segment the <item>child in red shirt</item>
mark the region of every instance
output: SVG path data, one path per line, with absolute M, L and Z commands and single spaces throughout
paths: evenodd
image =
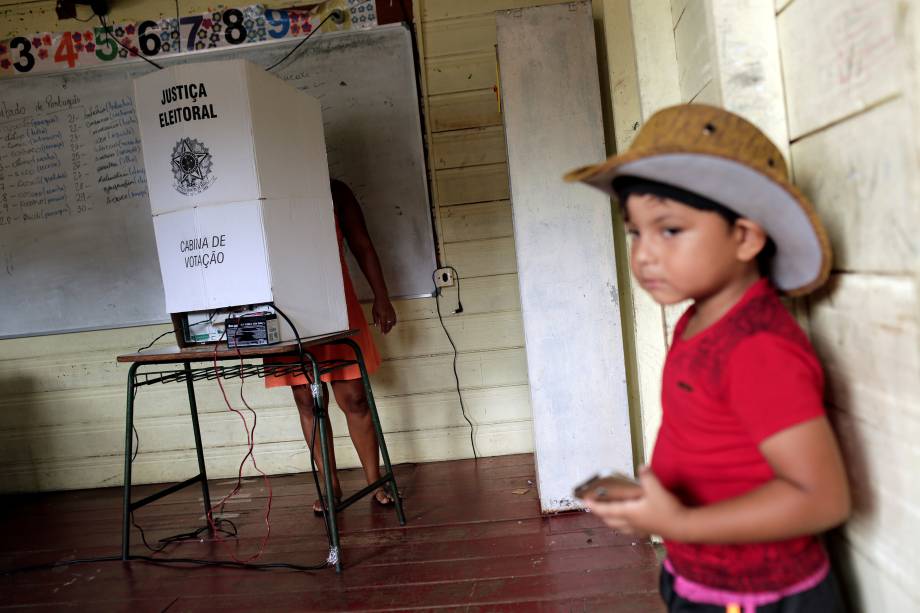
M 825 551 L 816 535 L 845 521 L 850 511 L 850 497 L 840 451 L 823 409 L 823 372 L 809 341 L 780 301 L 777 290 L 799 296 L 823 284 L 830 271 L 830 251 L 826 236 L 808 200 L 788 181 L 783 156 L 762 132 L 740 117 L 718 108 L 685 104 L 658 112 L 645 124 L 627 153 L 569 174 L 568 179 L 582 181 L 615 195 L 623 206 L 631 245 L 631 268 L 638 283 L 662 306 L 689 300 L 694 301 L 676 327 L 663 372 L 661 424 L 650 467 L 641 471 L 642 498 L 618 502 L 587 501 L 588 508 L 615 530 L 661 534 L 667 550 L 661 581 L 662 595 L 670 611 L 801 612 L 831 613 L 843 611 Z

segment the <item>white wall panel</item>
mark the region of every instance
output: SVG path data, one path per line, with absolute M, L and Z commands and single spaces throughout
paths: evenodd
M 914 134 L 904 128 L 911 124 L 911 110 L 905 98 L 900 98 L 800 140 L 792 145 L 792 159 L 798 186 L 814 201 L 830 235 L 837 269 L 858 272 L 913 272 L 917 270 L 920 244 L 913 229 L 920 226 L 920 200 L 915 189 L 917 168 L 913 156 Z
M 586 186 L 564 184 L 562 172 L 605 158 L 605 150 L 591 8 L 589 1 L 567 4 L 503 12 L 497 16 L 499 51 L 515 238 L 533 413 L 538 484 L 542 510 L 547 513 L 580 506 L 571 493 L 574 484 L 605 468 L 632 472 L 632 453 L 609 197 Z
M 899 41 L 903 40 L 902 20 L 898 8 L 904 4 L 893 0 L 796 0 L 780 14 L 777 21 L 787 101 L 790 136 L 792 140 L 866 108 L 896 93 L 901 89 L 902 67 Z

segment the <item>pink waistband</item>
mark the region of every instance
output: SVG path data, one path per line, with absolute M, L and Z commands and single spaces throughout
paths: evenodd
M 828 575 L 830 568 L 829 562 L 825 561 L 819 570 L 804 579 L 781 590 L 764 592 L 744 593 L 712 588 L 677 575 L 669 559 L 665 559 L 664 564 L 665 569 L 674 576 L 674 591 L 683 598 L 699 604 L 705 604 L 742 607 L 743 613 L 755 613 L 758 606 L 774 603 L 785 597 L 800 593 L 812 589 L 823 581 Z

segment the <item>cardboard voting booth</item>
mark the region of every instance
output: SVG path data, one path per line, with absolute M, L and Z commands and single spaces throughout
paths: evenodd
M 348 329 L 347 315 L 329 179 L 320 103 L 244 59 L 173 66 L 138 78 L 134 84 L 135 102 L 167 310 L 171 313 L 212 312 L 234 306 L 274 303 L 292 319 L 302 338 Z M 281 324 L 282 340 L 295 338 L 288 324 Z

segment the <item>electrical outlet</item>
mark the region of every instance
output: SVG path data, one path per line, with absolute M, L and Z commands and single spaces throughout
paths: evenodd
M 435 271 L 435 283 L 437 288 L 450 287 L 455 284 L 455 278 L 453 268 L 445 267 L 447 268 L 440 268 Z

